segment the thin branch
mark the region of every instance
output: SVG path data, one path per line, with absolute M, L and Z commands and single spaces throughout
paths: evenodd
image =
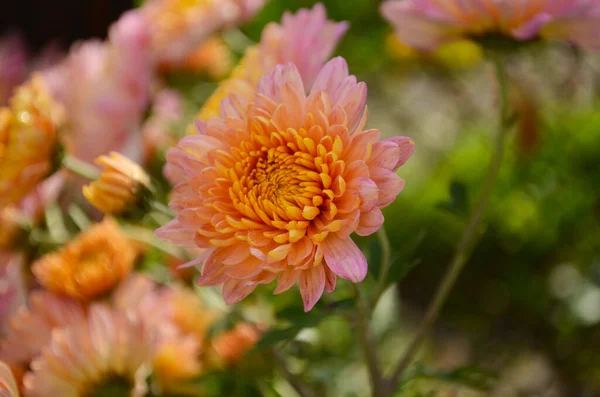
M 273 356 L 276 366 L 280 373 L 283 378 L 293 387 L 300 396 L 305 397 L 319 397 L 319 395 L 310 388 L 304 381 L 299 378 L 288 369 L 287 363 L 284 356 L 279 352 L 273 349 Z
M 359 341 L 366 361 L 371 386 L 372 396 L 377 397 L 382 396 L 383 379 L 376 350 L 376 345 L 373 340 L 369 327 L 371 316 L 371 311 L 368 305 L 368 301 L 358 286 L 352 284 L 356 292 L 356 298 L 358 310 L 355 317 Z
M 502 60 L 494 58 L 494 62 L 501 100 L 499 120 L 499 129 L 495 149 L 479 200 L 469 218 L 459 242 L 453 258 L 436 294 L 427 311 L 421 323 L 413 340 L 404 354 L 389 380 L 385 385 L 384 396 L 388 396 L 393 393 L 402 375 L 413 359 L 426 335 L 436 320 L 440 311 L 463 268 L 470 256 L 478 240 L 480 225 L 496 183 L 503 156 L 506 139 L 511 125 L 508 109 L 508 86 L 507 77 Z

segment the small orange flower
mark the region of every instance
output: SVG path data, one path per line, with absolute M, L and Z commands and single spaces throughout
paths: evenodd
M 166 71 L 179 70 L 183 70 L 205 74 L 214 79 L 221 79 L 230 71 L 232 64 L 232 53 L 230 49 L 222 38 L 218 36 L 214 36 L 209 38 L 202 44 L 188 54 L 183 61 L 173 63 L 166 62 L 160 65 L 162 70 Z
M 0 206 L 17 202 L 24 197 L 51 171 L 53 158 L 57 147 L 56 127 L 60 119 L 60 109 L 52 100 L 40 76 L 35 75 L 30 81 L 18 89 L 12 99 L 10 108 L 0 108 Z
M 233 329 L 218 336 L 212 343 L 212 347 L 219 361 L 226 365 L 231 365 L 241 360 L 242 357 L 255 345 L 259 338 L 259 333 L 255 327 L 249 324 L 239 324 Z
M 91 183 L 83 188 L 83 194 L 90 203 L 103 212 L 109 214 L 122 214 L 135 205 L 140 194 L 151 186 L 149 177 L 139 165 L 120 154 L 112 151 L 108 156 L 104 155 L 97 158 L 95 162 L 104 168 L 98 180 Z
M 200 340 L 204 340 L 209 329 L 218 314 L 206 307 L 201 298 L 194 291 L 181 287 L 173 287 L 171 299 L 173 322 L 182 332 L 193 335 Z
M 57 294 L 64 295 L 80 300 L 86 300 L 95 298 L 109 291 L 118 283 L 130 273 L 137 255 L 137 251 L 134 244 L 124 236 L 117 224 L 111 218 L 107 218 L 101 223 L 93 226 L 58 251 L 44 256 L 32 265 L 32 270 L 39 281 L 45 288 Z
M 167 389 L 174 384 L 197 376 L 202 372 L 202 367 L 199 360 L 201 344 L 195 337 L 188 335 L 188 336 L 174 339 L 161 344 L 154 359 L 154 371 L 162 387 Z

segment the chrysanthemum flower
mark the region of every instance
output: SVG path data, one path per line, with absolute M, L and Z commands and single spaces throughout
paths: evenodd
M 261 0 L 155 0 L 146 2 L 141 8 L 141 12 L 148 17 L 153 27 L 153 51 L 160 61 L 177 62 L 183 59 L 214 32 L 240 22 L 249 18 L 261 8 L 265 1 Z
M 366 85 L 348 74 L 346 62 L 340 57 L 325 64 L 311 88 L 305 86 L 297 68 L 292 64 L 276 66 L 259 84 L 256 96 L 248 103 L 237 96 L 231 96 L 223 103 L 222 118 L 198 123 L 198 134 L 184 138 L 167 154 L 168 173 L 176 182 L 170 205 L 178 214 L 172 222 L 157 231 L 158 236 L 175 244 L 208 248 L 208 257 L 203 264 L 199 285 L 223 285 L 222 293 L 227 304 L 238 302 L 253 291 L 258 284 L 266 284 L 278 278 L 276 293 L 283 292 L 299 281 L 305 309 L 310 311 L 325 290 L 333 292 L 338 276 L 356 282 L 361 281 L 368 271 L 365 257 L 351 239 L 350 234 L 368 235 L 378 230 L 384 220 L 380 209 L 391 203 L 404 186 L 404 181 L 394 172 L 412 153 L 414 142 L 407 137 L 396 137 L 379 142 L 380 131 L 364 129 L 366 118 Z
M 17 384 L 14 376 L 10 368 L 5 363 L 0 361 L 0 396 L 5 397 L 19 397 L 19 392 Z
M 43 349 L 42 354 L 31 363 L 31 372 L 25 375 L 24 384 L 26 395 L 33 397 L 59 396 L 64 397 L 83 397 L 93 395 L 128 395 L 132 397 L 144 396 L 147 391 L 145 380 L 150 372 L 151 364 L 156 348 L 156 339 L 152 330 L 147 328 L 144 322 L 132 318 L 103 304 L 95 304 L 90 307 L 87 318 L 63 328 L 54 331 L 49 345 Z
M 200 360 L 201 342 L 195 337 L 191 335 L 184 336 L 172 339 L 160 344 L 160 346 L 153 360 L 153 369 L 161 388 L 167 390 L 178 383 L 198 376 L 202 370 L 202 366 Z
M 285 13 L 281 24 L 271 23 L 265 27 L 259 45 L 248 49 L 244 57 L 233 71 L 229 79 L 221 83 L 219 87 L 207 101 L 199 113 L 198 118 L 204 120 L 219 116 L 221 101 L 229 95 L 235 94 L 247 100 L 252 99 L 260 79 L 277 64 L 295 63 L 306 87 L 310 87 L 324 64 L 330 57 L 337 43 L 348 28 L 347 22 L 338 23 L 327 20 L 326 11 L 322 4 L 317 4 L 310 10 L 302 9 L 295 14 Z
M 53 330 L 79 321 L 86 316 L 83 305 L 75 301 L 54 295 L 46 291 L 36 291 L 30 293 L 28 306 L 22 306 L 9 320 L 5 337 L 0 343 L 0 358 L 11 363 L 27 363 L 41 352 L 42 348 L 48 344 Z
M 23 257 L 19 254 L 9 253 L 0 251 L 0 334 L 4 334 L 7 330 L 8 320 L 13 313 L 21 306 L 25 303 L 26 292 L 23 274 Z
M 445 42 L 452 41 L 466 36 L 479 37 L 491 34 L 499 34 L 522 41 L 540 38 L 566 40 L 585 47 L 600 48 L 600 2 L 587 0 L 445 0 L 409 0 L 399 1 L 391 0 L 382 5 L 382 14 L 394 24 L 397 33 L 403 41 L 418 48 L 431 49 Z
M 218 335 L 212 343 L 212 348 L 218 361 L 226 365 L 232 365 L 239 361 L 256 343 L 259 339 L 260 335 L 256 327 L 249 324 L 239 324 L 233 329 Z
M 131 11 L 126 13 L 110 28 L 108 42 L 88 41 L 74 47 L 67 58 L 60 64 L 43 73 L 53 95 L 66 109 L 68 117 L 68 128 L 65 135 L 65 143 L 69 152 L 81 160 L 91 162 L 97 157 L 113 150 L 118 151 L 137 161 L 141 156 L 141 135 L 139 129 L 142 117 L 148 101 L 151 76 L 154 65 L 151 53 L 151 25 L 139 12 Z
M 59 112 L 56 105 L 51 98 L 41 78 L 35 75 L 29 82 L 18 88 L 11 100 L 10 108 L 0 108 L 0 207 L 17 202 L 28 194 L 52 169 L 52 165 L 57 147 L 56 125 L 59 121 Z
M 141 195 L 150 188 L 150 178 L 141 166 L 122 155 L 116 152 L 112 152 L 108 155 L 104 155 L 97 158 L 94 162 L 104 168 L 98 180 L 91 183 L 83 188 L 83 193 L 87 200 L 95 207 L 107 214 L 121 214 L 131 209 L 141 199 Z
M 130 273 L 137 255 L 137 246 L 125 236 L 115 221 L 106 217 L 103 222 L 94 225 L 57 251 L 46 255 L 41 258 L 32 265 L 32 271 L 40 283 L 47 289 L 57 294 L 71 297 L 80 300 L 89 300 L 100 296 L 108 292 Z
M 186 55 L 184 59 L 176 62 L 164 62 L 159 65 L 160 70 L 166 72 L 182 70 L 206 75 L 213 79 L 221 79 L 226 76 L 232 67 L 233 55 L 231 50 L 222 37 L 216 35 L 209 38 L 200 45 L 193 49 Z

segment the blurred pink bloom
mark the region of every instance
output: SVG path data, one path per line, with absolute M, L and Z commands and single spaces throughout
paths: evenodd
M 259 80 L 277 64 L 285 64 L 291 62 L 295 64 L 301 76 L 306 89 L 310 89 L 317 75 L 324 64 L 329 58 L 338 42 L 348 28 L 348 23 L 328 21 L 326 11 L 322 4 L 317 4 L 311 10 L 303 9 L 294 14 L 285 13 L 280 24 L 272 22 L 265 27 L 258 46 L 249 48 L 238 66 L 233 71 L 230 78 L 222 83 L 212 96 L 207 101 L 196 117 L 203 120 L 219 116 L 221 101 L 229 95 L 235 94 L 245 101 L 251 100 L 255 93 Z
M 452 41 L 465 36 L 475 37 L 493 33 L 502 34 L 520 40 L 530 40 L 538 38 L 566 40 L 585 47 L 600 49 L 600 2 L 592 0 L 452 0 L 391 0 L 384 3 L 381 9 L 384 17 L 393 23 L 401 40 L 417 48 L 431 49 L 445 42 Z
M 184 99 L 177 91 L 169 89 L 162 89 L 153 99 L 152 112 L 150 117 L 144 123 L 142 127 L 142 131 L 144 142 L 144 158 L 146 163 L 153 158 L 157 151 L 163 151 L 175 144 L 174 140 L 176 136 L 174 129 L 181 127 L 181 123 L 184 115 Z
M 13 313 L 21 306 L 25 303 L 26 297 L 26 292 L 23 277 L 23 259 L 22 255 L 0 251 L 0 335 L 4 334 L 6 330 L 8 320 Z
M 85 316 L 84 307 L 78 302 L 65 298 L 59 297 L 43 290 L 30 293 L 28 306 L 23 306 L 10 318 L 6 335 L 0 343 L 0 358 L 10 363 L 27 363 L 41 352 L 42 348 L 49 343 L 53 330 L 78 322 Z
M 42 354 L 33 360 L 30 372 L 24 376 L 25 395 L 33 397 L 45 397 L 50 396 L 75 397 L 91 395 L 103 386 L 103 382 L 118 380 L 121 387 L 127 387 L 128 396 L 139 397 L 146 395 L 147 390 L 146 379 L 151 370 L 151 362 L 156 350 L 156 340 L 154 332 L 138 319 L 132 318 L 103 304 L 92 304 L 86 318 L 54 331 L 48 345 L 43 349 Z
M 45 77 L 52 93 L 65 106 L 69 124 L 67 136 L 67 146 L 71 153 L 83 160 L 91 162 L 98 156 L 114 150 L 122 153 L 138 162 L 141 155 L 141 141 L 140 124 L 148 99 L 153 63 L 150 53 L 151 35 L 151 26 L 141 13 L 132 11 L 125 14 L 110 29 L 108 41 L 104 43 L 91 41 L 85 42 L 73 48 L 66 60 L 59 65 L 46 72 Z
M 381 141 L 379 130 L 365 130 L 367 87 L 350 74 L 344 58 L 335 58 L 326 64 L 314 78 L 308 73 L 306 83 L 295 64 L 278 65 L 260 80 L 256 95 L 248 102 L 234 94 L 223 101 L 220 117 L 197 123 L 198 133 L 184 138 L 167 155 L 167 172 L 176 183 L 169 206 L 178 213 L 176 219 L 156 232 L 159 237 L 173 244 L 206 248 L 209 256 L 190 262 L 202 266 L 200 285 L 223 285 L 222 294 L 228 304 L 236 303 L 252 292 L 257 285 L 269 283 L 278 277 L 277 293 L 285 291 L 299 281 L 305 310 L 311 310 L 324 291 L 333 292 L 338 276 L 356 282 L 363 280 L 367 272 L 366 258 L 349 236 L 354 232 L 360 235 L 371 235 L 380 228 L 384 220 L 381 209 L 391 203 L 404 187 L 404 182 L 395 172 L 412 154 L 414 142 L 408 137 L 396 137 Z
M 0 37 L 0 106 L 6 105 L 13 92 L 13 89 L 25 81 L 28 72 L 27 68 L 28 54 L 25 44 L 21 36 L 15 34 L 11 34 Z
M 213 33 L 224 28 L 232 26 L 250 18 L 264 5 L 265 0 L 152 0 L 145 3 L 140 9 L 142 13 L 148 17 L 153 28 L 153 52 L 161 62 L 177 62 L 182 60 L 193 50 Z

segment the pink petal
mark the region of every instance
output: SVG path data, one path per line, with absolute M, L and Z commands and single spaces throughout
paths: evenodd
M 231 305 L 239 302 L 249 295 L 256 287 L 256 285 L 246 285 L 243 281 L 239 280 L 229 279 L 223 285 L 222 291 L 222 295 L 225 301 L 229 305 Z
M 311 310 L 322 295 L 325 285 L 326 278 L 324 268 L 323 266 L 316 266 L 303 271 L 300 278 L 300 290 L 304 304 L 304 311 L 307 312 Z
M 376 232 L 380 228 L 384 221 L 384 217 L 381 211 L 378 207 L 374 207 L 369 211 L 361 214 L 359 224 L 355 232 L 361 236 L 367 236 Z
M 393 202 L 397 196 L 403 189 L 405 185 L 405 181 L 398 176 L 395 172 L 382 168 L 371 169 L 371 177 L 376 184 L 379 190 L 379 195 L 377 204 L 379 208 L 383 208 Z
M 274 294 L 278 294 L 282 293 L 286 291 L 293 286 L 300 277 L 302 271 L 298 270 L 290 270 L 286 271 L 282 271 L 279 275 L 277 286 L 275 290 L 274 289 Z
M 259 82 L 257 90 L 258 94 L 263 95 L 277 103 L 283 103 L 282 97 L 285 84 L 291 84 L 292 88 L 298 92 L 304 92 L 304 88 L 302 80 L 297 68 L 294 64 L 289 63 L 285 65 L 277 65 L 267 74 Z
M 335 289 L 337 281 L 337 275 L 330 270 L 326 265 L 325 268 L 325 289 L 328 293 L 332 293 Z
M 366 260 L 363 254 L 353 241 L 349 238 L 343 239 L 339 238 L 336 234 L 330 233 L 326 240 L 322 243 L 324 258 L 327 265 L 335 274 L 345 279 L 356 282 L 362 281 L 366 277 L 368 266 Z
M 183 225 L 177 218 L 174 219 L 166 225 L 160 228 L 155 231 L 156 236 L 162 240 L 172 244 L 189 248 L 197 247 L 194 241 L 195 229 Z

